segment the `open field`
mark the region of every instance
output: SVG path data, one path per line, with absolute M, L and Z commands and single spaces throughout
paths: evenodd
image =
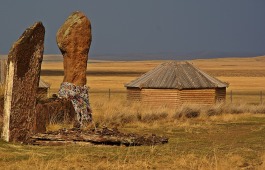
M 242 113 L 242 111 L 247 110 L 247 106 L 241 106 L 241 111 L 235 114 L 227 113 L 221 113 L 217 115 L 209 116 L 202 113 L 196 118 L 179 117 L 179 111 L 174 112 L 162 108 L 155 111 L 135 106 L 128 111 L 129 107 L 117 99 L 107 103 L 99 99 L 93 107 L 97 107 L 97 113 L 94 117 L 95 121 L 99 121 L 108 125 L 109 127 L 116 126 L 123 132 L 133 132 L 143 134 L 152 133 L 169 136 L 169 143 L 164 145 L 131 147 L 117 146 L 73 145 L 41 147 L 39 146 L 28 146 L 17 144 L 10 144 L 0 141 L 0 164 L 3 169 L 214 169 L 265 169 L 265 147 L 264 143 L 265 137 L 265 107 L 262 108 L 262 114 L 258 114 Z M 53 130 L 60 127 L 64 127 L 64 125 L 50 125 L 48 129 Z M 183 113 L 187 113 L 184 108 Z
M 169 143 L 164 145 L 152 146 L 128 147 L 120 146 L 70 145 L 51 147 L 29 146 L 17 144 L 10 144 L 0 141 L 0 169 L 265 169 L 265 104 L 259 105 L 259 91 L 265 91 L 265 57 L 256 57 L 252 58 L 234 58 L 199 60 L 191 61 L 194 65 L 224 81 L 229 82 L 228 95 L 231 90 L 240 94 L 234 94 L 233 104 L 229 104 L 229 94 L 227 98 L 228 104 L 219 106 L 205 107 L 184 106 L 175 110 L 164 108 L 155 109 L 143 107 L 137 104 L 132 105 L 126 101 L 125 89 L 123 85 L 156 66 L 165 61 L 132 61 L 128 62 L 122 61 L 117 62 L 109 61 L 89 61 L 87 76 L 90 89 L 90 100 L 93 110 L 94 121 L 99 126 L 118 127 L 121 132 L 133 132 L 142 134 L 153 133 L 169 137 Z M 51 93 L 56 93 L 63 78 L 63 65 L 61 61 L 44 61 L 42 68 L 42 79 L 51 84 Z M 52 123 L 47 127 L 51 130 L 72 126 L 63 124 L 57 125 Z M 112 89 L 110 99 L 109 98 L 108 89 Z M 257 103 L 250 105 L 244 103 Z M 235 102 L 242 102 L 241 105 Z M 0 116 L 0 125 L 2 120 Z
M 230 92 L 233 91 L 233 102 L 241 102 L 260 103 L 260 90 L 265 94 L 265 56 L 260 57 L 246 58 L 233 58 L 211 59 L 192 60 L 191 63 L 210 74 L 217 77 L 221 80 L 229 83 L 229 87 L 227 90 L 228 98 L 230 101 Z M 112 92 L 119 92 L 124 93 L 125 91 L 124 84 L 127 83 L 165 61 L 101 61 L 91 60 L 88 64 L 88 69 L 87 73 L 88 85 L 92 94 L 100 92 L 105 93 L 106 97 L 110 88 Z M 60 60 L 56 61 L 44 60 L 42 67 L 42 78 L 46 81 L 51 84 L 51 93 L 56 93 L 63 79 L 63 64 Z
M 263 90 L 265 81 L 265 56 L 260 57 L 246 58 L 234 58 L 195 60 L 189 61 L 196 66 L 210 74 L 217 77 L 222 80 L 230 83 L 228 90 Z M 165 61 L 100 61 L 89 61 L 87 74 L 88 76 L 88 84 L 92 91 L 99 91 L 110 88 L 114 90 L 118 90 L 125 91 L 123 85 Z M 42 76 L 44 80 L 52 84 L 52 88 L 54 89 L 58 88 L 63 76 L 63 62 L 45 62 L 44 60 L 42 67 Z

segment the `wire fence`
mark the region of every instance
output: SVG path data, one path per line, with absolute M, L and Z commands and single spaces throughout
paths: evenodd
M 235 103 L 243 103 L 241 102 L 252 104 L 263 104 L 265 101 L 264 102 L 265 96 L 265 91 L 263 90 L 230 90 L 232 91 L 227 91 L 226 98 L 226 102 Z
M 226 103 L 240 103 L 257 104 L 261 104 L 265 103 L 265 90 L 231 90 L 226 92 Z M 127 96 L 126 90 L 122 91 L 115 90 L 109 89 L 104 89 L 101 91 L 96 91 L 90 90 L 89 94 L 92 99 L 99 98 L 103 99 L 104 100 L 110 100 L 119 98 L 122 99 L 126 99 L 126 94 Z M 53 90 L 48 93 L 50 94 L 49 96 L 54 93 L 57 93 L 57 90 Z

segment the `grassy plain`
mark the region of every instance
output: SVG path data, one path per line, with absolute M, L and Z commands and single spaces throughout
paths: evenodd
M 251 95 L 257 93 L 257 102 L 259 102 L 259 92 L 264 90 L 265 78 L 265 57 L 256 57 L 252 58 L 233 58 L 198 60 L 190 60 L 194 65 L 224 81 L 229 82 L 228 95 L 230 90 L 241 92 L 235 96 L 240 103 L 208 107 L 198 107 L 184 106 L 175 110 L 164 108 L 155 109 L 143 107 L 137 104 L 131 105 L 126 101 L 124 84 L 130 81 L 156 66 L 165 61 L 121 61 L 117 62 L 109 61 L 89 61 L 87 77 L 90 90 L 90 100 L 93 110 L 94 120 L 99 126 L 118 127 L 121 132 L 133 132 L 142 134 L 153 133 L 169 137 L 169 143 L 164 145 L 132 147 L 116 146 L 101 146 L 89 145 L 83 146 L 77 145 L 50 147 L 28 146 L 17 144 L 10 144 L 0 141 L 0 169 L 265 169 L 265 105 L 249 105 L 244 103 L 256 100 L 256 95 Z M 51 84 L 51 93 L 57 91 L 63 78 L 63 65 L 61 61 L 44 61 L 42 68 L 42 79 Z M 48 129 L 52 130 L 66 125 L 56 125 L 51 124 Z M 111 98 L 109 99 L 108 92 L 111 88 Z M 197 116 L 189 118 L 189 114 Z
M 153 133 L 166 135 L 170 138 L 169 143 L 161 146 L 148 146 L 134 147 L 112 146 L 95 146 L 91 145 L 83 146 L 74 145 L 66 146 L 48 147 L 28 146 L 16 144 L 8 144 L 4 142 L 0 142 L 0 164 L 2 169 L 114 169 L 203 169 L 264 169 L 265 155 L 264 137 L 265 129 L 265 117 L 245 115 L 231 117 L 229 121 L 220 120 L 206 120 L 202 119 L 176 121 L 174 124 L 161 121 L 158 123 L 148 123 L 128 124 L 122 127 L 123 131 L 142 133 Z
M 227 98 L 229 102 L 231 89 L 233 94 L 233 102 L 241 102 L 260 103 L 260 93 L 262 90 L 265 95 L 265 90 L 264 86 L 265 82 L 265 56 L 259 56 L 261 57 L 243 58 L 231 58 L 209 59 L 205 59 L 191 60 L 190 62 L 201 69 L 223 81 L 228 82 L 229 86 L 227 90 Z M 91 60 L 88 64 L 87 75 L 88 85 L 92 94 L 100 92 L 103 95 L 108 96 L 109 88 L 115 95 L 115 91 L 124 94 L 125 91 L 124 84 L 127 83 L 165 61 L 101 61 Z M 60 85 L 63 79 L 63 64 L 57 57 L 57 60 L 42 63 L 42 78 L 46 81 L 51 84 L 51 93 L 57 92 Z

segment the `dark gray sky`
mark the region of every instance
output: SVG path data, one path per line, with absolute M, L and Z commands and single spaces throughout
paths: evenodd
M 0 3 L 0 54 L 7 54 L 13 42 L 17 40 L 24 30 L 36 21 L 42 21 L 46 28 L 45 47 L 45 54 L 53 54 L 60 53 L 57 47 L 55 36 L 58 29 L 68 16 L 74 11 L 79 10 L 85 13 L 90 19 L 92 23 L 92 28 L 93 40 L 91 50 L 91 55 L 104 54 L 124 54 L 141 53 L 145 54 L 168 53 L 179 55 L 183 55 L 199 51 L 222 52 L 260 53 L 265 54 L 265 0 L 73 0 L 5 0 Z

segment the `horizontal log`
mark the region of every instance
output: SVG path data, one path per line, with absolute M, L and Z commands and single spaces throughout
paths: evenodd
M 141 93 L 141 95 L 180 95 L 180 93 L 163 93 L 165 92 L 157 93 L 143 93 L 145 92 Z
M 209 101 L 213 101 L 215 100 L 202 99 L 201 100 L 195 99 L 194 100 L 188 99 L 185 100 L 184 98 L 183 100 L 180 101 L 199 101 L 204 102 Z
M 215 94 L 182 94 L 179 96 L 203 96 L 201 97 L 206 96 L 208 97 L 209 96 L 215 96 Z
M 166 102 L 173 103 L 171 102 L 179 103 L 182 101 L 178 100 L 159 100 L 161 101 L 157 100 L 142 100 L 142 102 L 152 102 L 159 103 Z
M 193 102 L 200 103 L 208 103 L 206 102 L 212 103 L 216 101 L 208 101 L 204 100 L 206 101 L 194 100 L 195 101 L 187 100 L 186 101 L 182 100 L 184 101 L 180 101 L 184 103 L 185 102 L 191 102 L 195 103 Z
M 213 97 L 204 98 L 202 97 L 181 97 L 180 100 L 215 100 L 215 98 Z
M 206 97 L 210 96 L 214 97 L 217 95 L 213 94 L 182 94 L 179 96 L 197 96 Z
M 173 102 L 167 101 L 162 102 L 154 101 L 141 101 L 144 103 L 155 103 L 159 104 L 172 103 L 182 103 L 180 102 L 175 102 L 171 101 Z
M 181 94 L 178 94 L 174 93 L 176 94 L 172 93 L 170 94 L 164 93 L 143 93 L 140 95 L 149 96 L 147 95 L 152 96 L 154 95 L 159 96 L 178 96 Z
M 92 143 L 79 141 L 51 141 L 41 140 L 37 140 L 32 144 L 34 145 L 49 146 L 56 146 L 67 145 L 71 145 L 75 144 L 84 146 L 85 145 L 92 145 Z
M 182 93 L 179 95 L 215 95 L 215 93 Z
M 142 98 L 147 98 L 151 99 L 152 98 L 157 99 L 164 98 L 168 98 L 177 99 L 181 97 L 179 96 L 142 96 Z
M 193 101 L 192 100 L 194 101 L 195 100 L 202 101 L 200 100 L 204 100 L 208 101 L 206 100 L 212 101 L 216 99 L 214 98 L 182 98 L 179 100 L 183 101 L 186 100 L 190 101 L 189 100 Z
M 76 129 L 72 129 L 68 130 L 64 129 L 58 131 L 45 133 L 43 134 L 37 134 L 33 136 L 31 136 L 31 143 L 37 145 L 52 145 L 60 143 L 63 144 L 73 143 L 80 142 L 85 142 L 95 144 L 118 145 L 135 146 L 146 145 L 150 145 L 163 144 L 168 142 L 168 138 L 154 135 L 147 136 L 143 136 L 135 134 L 126 134 L 122 133 L 117 130 L 113 130 L 105 128 L 101 129 L 103 130 L 96 130 L 83 131 Z

